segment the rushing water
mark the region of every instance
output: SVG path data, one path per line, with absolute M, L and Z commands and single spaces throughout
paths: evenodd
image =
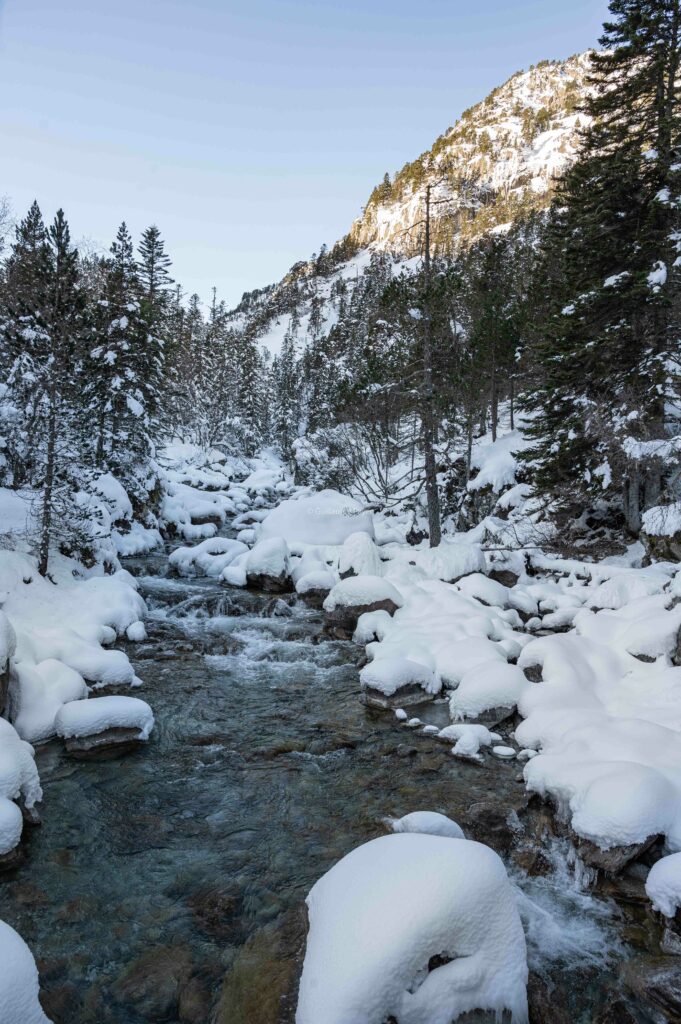
M 325 870 L 354 846 L 384 832 L 383 817 L 432 808 L 464 820 L 467 806 L 486 799 L 502 802 L 518 792 L 517 766 L 491 761 L 485 770 L 456 761 L 437 742 L 400 727 L 392 716 L 369 714 L 358 701 L 357 647 L 321 638 L 321 616 L 296 602 L 231 590 L 214 581 L 165 579 L 165 558 L 142 561 L 141 589 L 149 605 L 148 642 L 128 647 L 145 687 L 139 692 L 154 708 L 157 726 L 146 749 L 124 759 L 86 763 L 70 762 L 56 742 L 41 747 L 36 754 L 44 787 L 43 824 L 30 835 L 27 861 L 0 890 L 0 915 L 22 934 L 38 958 L 46 1008 L 56 1024 L 137 1024 L 157 1020 L 196 1024 L 275 1024 L 292 1019 L 292 990 L 304 932 L 300 908 L 307 890 Z M 527 921 L 532 966 L 560 985 L 579 967 L 584 983 L 566 985 L 573 1021 L 588 1021 L 609 976 L 608 959 L 615 949 L 612 910 L 572 889 L 568 881 L 545 879 L 523 884 L 522 911 Z

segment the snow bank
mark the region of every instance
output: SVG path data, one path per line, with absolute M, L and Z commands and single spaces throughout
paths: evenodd
M 180 547 L 173 551 L 169 557 L 169 563 L 181 576 L 200 575 L 211 577 L 219 577 L 223 570 L 228 566 L 240 555 L 248 550 L 247 546 L 237 540 L 220 537 L 213 537 L 190 547 Z
M 147 740 L 154 726 L 153 712 L 147 703 L 137 698 L 113 695 L 72 702 L 63 706 L 57 714 L 55 722 L 56 732 L 61 738 L 84 737 L 99 734 L 111 728 L 139 729 L 139 740 Z
M 499 1014 L 508 1009 L 514 1024 L 527 1022 L 527 972 L 525 941 L 513 891 L 500 858 L 489 848 L 474 842 L 421 834 L 398 834 L 375 839 L 347 855 L 314 886 L 307 899 L 310 925 L 296 1017 L 297 1024 L 382 1024 L 391 1014 L 402 1024 L 449 1024 L 463 1013 L 480 1008 Z M 453 958 L 429 973 L 428 964 L 433 956 Z
M 472 573 L 482 572 L 486 571 L 486 562 L 484 553 L 479 545 L 465 542 L 450 540 L 444 538 L 438 547 L 416 551 L 413 555 L 414 563 L 423 570 L 428 578 L 452 583 Z
M 541 751 L 524 768 L 527 788 L 553 801 L 578 834 L 605 850 L 644 842 L 652 836 L 665 835 L 671 850 L 681 849 L 681 668 L 672 667 L 664 655 L 669 633 L 662 608 L 651 616 L 647 602 L 657 598 L 642 598 L 621 611 L 626 613 L 638 605 L 652 633 L 649 638 L 636 620 L 618 612 L 580 613 L 578 630 L 567 635 L 543 637 L 528 644 L 519 658 L 519 666 L 541 665 L 542 683 L 525 688 L 518 707 L 525 719 L 515 731 L 519 745 Z M 633 657 L 627 648 L 645 646 L 658 661 L 646 664 Z
M 663 858 L 654 864 L 648 875 L 645 886 L 647 895 L 652 902 L 653 908 L 668 918 L 673 918 L 681 905 L 681 852 Z
M 0 717 L 0 855 L 6 854 L 16 847 L 21 836 L 23 824 L 22 814 L 18 806 L 11 801 L 22 798 L 29 809 L 42 799 L 42 792 L 32 747 L 20 738 L 11 724 Z
M 125 570 L 112 575 L 55 584 L 39 575 L 33 560 L 16 552 L 0 551 L 0 597 L 5 615 L 16 635 L 16 648 L 11 666 L 10 715 L 22 737 L 38 743 L 54 734 L 54 717 L 64 702 L 81 698 L 87 691 L 85 681 L 95 684 L 130 685 L 137 681 L 129 659 L 122 651 L 104 649 L 146 616 L 146 605 L 136 590 L 135 579 Z
M 360 532 L 374 537 L 372 513 L 362 511 L 361 505 L 353 499 L 332 490 L 324 490 L 309 496 L 284 501 L 271 512 L 258 529 L 260 538 L 283 537 L 290 543 L 296 541 L 314 545 L 342 545 L 352 534 Z
M 27 945 L 15 931 L 4 922 L 0 920 L 0 1011 L 2 1024 L 50 1024 L 40 1005 L 38 998 L 39 988 L 38 971 L 33 957 Z

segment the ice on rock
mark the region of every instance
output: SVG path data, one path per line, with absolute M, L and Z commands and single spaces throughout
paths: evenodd
M 652 903 L 654 909 L 668 918 L 673 918 L 681 905 L 681 851 L 663 858 L 655 863 L 649 873 L 645 884 L 646 892 Z
M 49 1020 L 42 1009 L 38 999 L 39 987 L 38 971 L 32 954 L 23 939 L 5 922 L 0 921 L 0 1019 L 3 1024 L 50 1024 Z
M 468 1010 L 485 1009 L 500 1016 L 508 1010 L 513 1024 L 527 1024 L 527 969 L 525 939 L 513 892 L 503 864 L 495 852 L 479 843 L 439 836 L 408 833 L 383 836 L 352 851 L 315 884 L 307 899 L 310 923 L 295 1024 L 381 1024 L 392 1015 L 401 1024 L 449 1024 Z M 432 957 L 446 958 L 450 961 L 428 972 Z
M 333 490 L 328 489 L 305 497 L 293 498 L 282 502 L 273 510 L 262 524 L 259 533 L 260 538 L 283 537 L 287 542 L 298 541 L 313 545 L 342 545 L 346 539 L 354 533 L 361 532 L 373 537 L 373 521 L 371 513 L 363 511 L 361 505 L 353 499 Z
M 397 819 L 385 819 L 387 823 L 394 833 L 413 833 L 433 835 L 458 839 L 466 839 L 463 831 L 458 824 L 446 816 L 438 812 L 428 811 L 416 811 Z
M 0 718 L 0 856 L 9 852 L 18 844 L 22 830 L 22 818 L 21 811 L 12 801 L 22 799 L 27 807 L 31 808 L 43 798 L 37 769 L 35 764 L 33 749 L 28 743 L 22 740 L 12 725 L 4 719 Z
M 339 572 L 342 577 L 353 575 L 359 575 L 381 576 L 383 572 L 383 565 L 375 543 L 367 532 L 356 532 L 347 537 L 341 548 L 339 558 Z
M 222 537 L 212 537 L 191 547 L 179 547 L 169 555 L 169 564 L 182 576 L 201 575 L 211 577 L 219 577 L 223 570 L 233 563 L 236 558 L 248 550 L 247 546 L 241 541 Z
M 137 698 L 113 695 L 93 698 L 64 705 L 57 714 L 55 723 L 57 734 L 64 739 L 93 736 L 113 728 L 121 728 L 139 730 L 138 740 L 147 740 L 154 726 L 153 712 L 147 703 Z

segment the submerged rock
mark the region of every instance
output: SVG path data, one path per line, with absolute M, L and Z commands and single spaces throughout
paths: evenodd
M 138 728 L 112 727 L 94 735 L 69 737 L 64 740 L 66 752 L 72 757 L 85 760 L 125 754 L 130 753 L 146 745 L 146 740 L 140 738 L 140 732 Z
M 621 979 L 625 989 L 650 1006 L 655 1013 L 655 1019 L 660 1019 L 671 1023 L 681 1021 L 681 962 L 675 957 L 654 957 L 650 956 L 630 961 L 622 968 Z

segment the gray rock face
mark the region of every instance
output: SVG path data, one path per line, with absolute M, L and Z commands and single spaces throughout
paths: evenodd
M 413 683 L 401 687 L 393 694 L 388 696 L 381 691 L 368 687 L 363 689 L 360 699 L 362 703 L 369 707 L 387 710 L 427 703 L 435 699 L 436 694 L 427 694 L 419 684 Z
M 103 758 L 130 753 L 145 745 L 147 741 L 140 738 L 140 732 L 139 728 L 119 727 L 113 727 L 91 736 L 65 738 L 65 749 L 70 756 L 78 759 L 87 760 Z
M 594 844 L 578 836 L 573 836 L 574 843 L 578 854 L 581 859 L 587 866 L 601 870 L 612 875 L 618 874 L 626 865 L 635 860 L 653 845 L 658 838 L 657 836 L 651 836 L 642 843 L 625 846 L 615 847 L 609 850 L 602 850 Z
M 351 639 L 360 616 L 367 612 L 386 610 L 391 617 L 396 612 L 398 607 L 389 597 L 369 604 L 344 606 L 335 608 L 332 612 L 326 612 L 326 630 L 337 639 Z
M 282 593 L 290 591 L 292 588 L 290 580 L 285 573 L 275 576 L 253 573 L 247 574 L 247 584 L 249 588 L 267 593 Z

